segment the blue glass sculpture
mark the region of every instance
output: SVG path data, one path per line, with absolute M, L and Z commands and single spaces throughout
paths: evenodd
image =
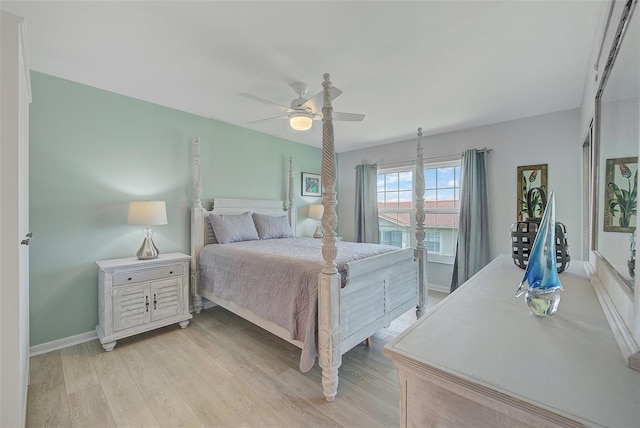
M 555 215 L 555 201 L 553 191 L 550 196 L 531 250 L 528 263 L 522 280 L 519 285 L 515 295 L 516 298 L 526 292 L 525 300 L 530 310 L 537 316 L 553 316 L 557 311 L 560 300 L 560 294 L 563 290 L 557 273 L 556 258 Z M 528 286 L 524 288 L 527 281 Z

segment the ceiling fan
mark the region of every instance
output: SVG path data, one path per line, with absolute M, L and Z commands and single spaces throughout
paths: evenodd
M 301 82 L 297 82 L 290 85 L 298 97 L 291 102 L 289 107 L 246 93 L 240 93 L 239 95 L 277 108 L 288 114 L 249 122 L 247 123 L 253 123 L 275 119 L 288 119 L 292 129 L 300 131 L 305 131 L 311 128 L 314 120 L 322 120 L 323 91 L 308 100 L 302 97 L 308 92 L 308 85 Z M 332 112 L 333 120 L 338 121 L 362 121 L 366 115 L 362 114 Z M 330 98 L 333 100 L 343 92 L 339 89 L 331 86 Z

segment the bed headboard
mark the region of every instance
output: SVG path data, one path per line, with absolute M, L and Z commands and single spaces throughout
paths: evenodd
M 238 199 L 224 198 L 214 198 L 212 210 L 206 210 L 203 208 L 204 215 L 203 222 L 204 220 L 203 233 L 204 245 L 217 242 L 208 217 L 209 213 L 234 215 L 249 212 L 267 215 L 280 216 L 285 214 L 287 209 L 283 207 L 283 201 L 271 200 Z M 295 235 L 295 225 L 291 225 L 292 229 Z
M 193 190 L 194 199 L 191 211 L 191 290 L 193 295 L 198 288 L 199 282 L 198 256 L 201 249 L 209 243 L 215 242 L 213 231 L 209 222 L 208 215 L 212 212 L 219 214 L 241 214 L 249 211 L 267 215 L 286 215 L 295 237 L 296 234 L 296 210 L 293 200 L 293 180 L 294 176 L 292 158 L 289 159 L 289 173 L 288 206 L 277 200 L 240 199 L 214 198 L 213 207 L 210 211 L 202 205 L 202 191 L 200 169 L 200 140 L 196 137 L 194 144 L 193 171 L 194 171 Z

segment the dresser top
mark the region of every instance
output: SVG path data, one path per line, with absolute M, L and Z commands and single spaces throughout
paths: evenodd
M 564 289 L 557 314 L 550 317 L 537 317 L 531 313 L 522 297 L 514 299 L 514 293 L 525 272 L 514 265 L 509 255 L 501 255 L 430 311 L 399 337 L 385 346 L 384 353 L 395 361 L 430 371 L 435 371 L 498 391 L 536 406 L 590 425 L 629 427 L 640 426 L 640 372 L 627 367 L 581 262 L 572 261 L 568 270 L 558 276 Z
M 119 269 L 129 267 L 152 267 L 155 265 L 164 265 L 173 262 L 180 262 L 191 259 L 189 255 L 177 252 L 164 254 L 162 252 L 156 259 L 146 260 L 141 260 L 136 257 L 132 257 L 97 261 L 96 263 L 101 270 L 108 270 Z

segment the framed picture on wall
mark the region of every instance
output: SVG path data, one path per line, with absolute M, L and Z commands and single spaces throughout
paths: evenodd
M 604 227 L 604 231 L 629 233 L 634 231 L 636 225 L 637 203 L 637 186 L 638 164 L 638 157 L 621 158 L 607 159 L 605 173 L 606 187 L 605 192 Z
M 517 221 L 525 221 L 529 216 L 527 206 L 527 194 L 530 189 L 538 187 L 543 189 L 546 195 L 547 190 L 547 164 L 539 164 L 535 165 L 517 166 Z M 541 217 L 544 209 L 539 193 L 535 192 L 531 194 L 535 197 L 532 201 L 533 217 L 537 218 Z
M 322 188 L 321 175 L 312 173 L 302 172 L 302 181 L 301 190 L 302 196 L 309 196 L 318 197 L 322 196 Z

